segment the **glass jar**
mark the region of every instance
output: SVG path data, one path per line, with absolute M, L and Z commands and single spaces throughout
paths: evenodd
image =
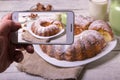
M 94 19 L 98 19 L 105 20 L 107 12 L 107 10 L 108 0 L 89 0 L 89 12 L 90 16 L 94 18 Z
M 110 5 L 109 17 L 109 21 L 114 33 L 119 36 L 120 36 L 120 0 L 111 0 Z

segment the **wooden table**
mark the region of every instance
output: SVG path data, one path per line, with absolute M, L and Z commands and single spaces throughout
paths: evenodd
M 119 80 L 120 78 L 120 69 L 119 69 L 120 67 L 120 37 L 116 37 L 119 38 L 118 40 L 118 44 L 117 44 L 116 48 L 107 55 L 87 65 L 83 71 L 83 72 L 80 77 L 81 77 L 81 80 Z M 88 1 L 90 0 L 1 0 L 0 3 L 0 18 L 6 14 L 10 12 L 15 11 L 27 10 L 32 6 L 39 2 L 43 3 L 44 4 L 52 4 L 55 10 L 56 9 L 66 9 L 73 10 L 75 13 L 76 14 L 88 15 Z M 1 73 L 0 74 L 0 80 L 45 80 L 40 77 L 29 75 L 23 72 L 18 71 L 16 67 L 15 68 L 15 63 L 13 63 L 5 72 Z

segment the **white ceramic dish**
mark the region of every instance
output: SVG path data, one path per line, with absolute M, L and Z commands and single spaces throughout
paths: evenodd
M 58 60 L 54 58 L 52 58 L 45 54 L 41 49 L 39 45 L 33 45 L 35 50 L 39 56 L 41 56 L 44 60 L 53 65 L 61 67 L 73 67 L 83 65 L 94 61 L 104 56 L 109 53 L 111 52 L 109 51 L 112 51 L 115 47 L 117 43 L 117 40 L 116 39 L 108 43 L 106 47 L 97 55 L 96 56 L 85 60 L 79 61 L 69 62 L 71 61 Z

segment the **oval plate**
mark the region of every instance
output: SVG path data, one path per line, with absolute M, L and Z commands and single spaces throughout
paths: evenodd
M 58 33 L 52 36 L 45 37 L 43 36 L 39 36 L 35 34 L 31 31 L 31 27 L 32 23 L 29 23 L 28 28 L 27 28 L 30 33 L 31 34 L 35 37 L 41 39 L 47 39 L 54 38 L 62 34 L 63 32 L 64 34 L 65 29 L 63 29 Z
M 73 62 L 62 60 L 58 60 L 54 58 L 50 57 L 41 50 L 40 45 L 33 45 L 35 50 L 39 56 L 41 56 L 44 60 L 53 65 L 61 67 L 73 67 L 83 65 L 94 61 L 104 56 L 112 51 L 115 47 L 117 43 L 117 40 L 116 39 L 108 43 L 104 49 L 97 55 L 94 57 L 80 61 L 73 61 Z

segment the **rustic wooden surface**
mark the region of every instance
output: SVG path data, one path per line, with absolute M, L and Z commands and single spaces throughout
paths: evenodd
M 82 80 L 119 80 L 120 78 L 120 68 L 119 70 L 120 66 L 120 37 L 118 40 L 118 43 L 115 49 L 107 55 L 87 65 L 83 71 L 83 72 L 80 77 L 81 79 Z M 88 15 L 88 10 L 89 6 L 88 4 L 89 0 L 0 0 L 0 18 L 1 18 L 6 14 L 10 12 L 15 11 L 27 10 L 32 6 L 36 4 L 38 2 L 40 2 L 44 4 L 52 4 L 55 10 L 56 9 L 67 9 L 72 10 L 77 14 Z M 15 68 L 15 63 L 13 63 L 5 72 L 1 73 L 0 74 L 0 80 L 45 80 L 40 77 L 26 74 L 26 73 L 18 71 L 16 67 Z

